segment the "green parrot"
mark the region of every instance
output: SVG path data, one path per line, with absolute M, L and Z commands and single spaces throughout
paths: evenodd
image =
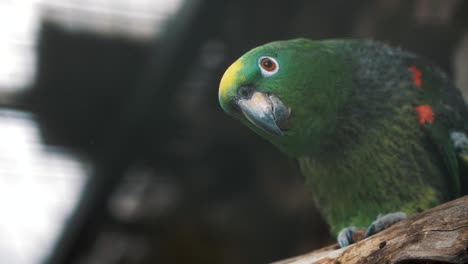
M 366 237 L 376 233 L 412 214 L 422 211 L 466 193 L 468 188 L 468 108 L 460 93 L 440 69 L 413 54 L 376 41 L 343 39 L 314 41 L 306 38 L 272 42 L 253 49 L 242 56 L 227 69 L 221 80 L 219 88 L 219 101 L 223 110 L 269 141 L 285 154 L 297 160 L 298 166 L 305 179 L 305 185 L 319 210 L 342 247 L 353 243 L 353 235 L 357 227 L 362 228 L 367 227 Z

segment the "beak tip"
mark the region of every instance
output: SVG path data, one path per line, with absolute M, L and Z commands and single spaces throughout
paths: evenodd
M 271 135 L 276 136 L 284 136 L 284 132 L 278 124 L 282 122 L 290 114 L 285 115 L 285 109 L 287 109 L 280 100 L 275 97 L 271 95 L 267 95 L 261 92 L 255 91 L 251 97 L 247 99 L 241 99 L 237 101 L 237 106 L 239 107 L 243 114 L 249 122 L 258 128 Z

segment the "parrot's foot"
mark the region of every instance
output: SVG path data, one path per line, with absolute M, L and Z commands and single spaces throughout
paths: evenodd
M 345 247 L 354 243 L 353 235 L 354 233 L 357 229 L 357 227 L 353 226 L 349 227 L 347 227 L 342 229 L 338 234 L 337 239 L 338 243 L 341 248 Z
M 365 231 L 365 236 L 366 238 L 371 236 L 379 232 L 402 220 L 406 219 L 406 214 L 403 212 L 393 212 L 395 213 L 391 213 L 384 215 L 379 215 L 375 221 L 368 227 L 366 233 Z
M 387 228 L 396 223 L 407 218 L 405 212 L 395 212 L 384 215 L 379 215 L 375 221 L 367 228 L 360 228 L 353 226 L 347 227 L 342 229 L 338 234 L 337 239 L 338 243 L 341 248 L 348 246 L 363 239 L 371 236 L 382 231 Z
M 338 243 L 341 248 L 349 245 L 361 240 L 365 238 L 364 233 L 365 235 L 366 228 L 359 228 L 354 226 L 350 226 L 350 227 L 343 228 L 339 233 L 337 237 Z

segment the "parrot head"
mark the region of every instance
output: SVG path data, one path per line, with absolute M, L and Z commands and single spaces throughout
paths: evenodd
M 295 157 L 310 154 L 317 149 L 326 140 L 326 136 L 332 133 L 337 124 L 338 110 L 349 93 L 351 80 L 348 66 L 338 53 L 323 42 L 316 42 L 305 39 L 290 40 L 274 42 L 252 49 L 232 64 L 226 71 L 221 80 L 219 88 L 219 102 L 224 111 L 240 121 L 271 142 L 288 155 Z

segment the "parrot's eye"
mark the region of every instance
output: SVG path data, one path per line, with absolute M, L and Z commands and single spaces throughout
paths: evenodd
M 275 59 L 271 57 L 265 56 L 259 58 L 258 63 L 261 70 L 261 72 L 264 77 L 268 77 L 278 72 L 279 68 L 279 65 Z
M 269 58 L 263 58 L 261 61 L 261 67 L 266 70 L 269 71 L 274 71 L 276 69 L 276 65 L 275 62 L 274 62 Z

